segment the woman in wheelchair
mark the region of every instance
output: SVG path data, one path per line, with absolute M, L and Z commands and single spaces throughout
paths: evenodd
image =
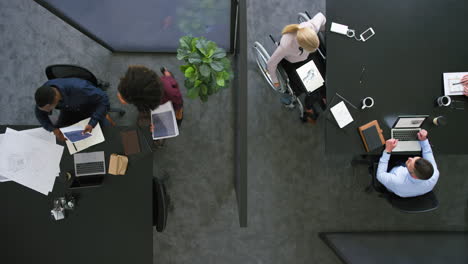
M 273 82 L 276 87 L 280 86 L 276 72 L 277 67 L 279 63 L 287 74 L 290 81 L 291 87 L 296 95 L 300 95 L 306 91 L 302 81 L 295 70 L 312 59 L 312 54 L 318 49 L 320 42 L 317 33 L 324 28 L 326 20 L 325 16 L 321 13 L 317 13 L 313 18 L 308 21 L 297 24 L 290 24 L 283 28 L 281 40 L 275 51 L 267 62 L 267 68 Z M 306 111 L 312 119 L 316 119 L 317 115 L 313 108 L 312 103 L 307 103 L 313 101 L 312 98 L 306 98 Z M 282 98 L 282 102 L 289 105 L 290 101 L 286 98 Z M 323 100 L 319 100 L 322 108 L 325 108 Z

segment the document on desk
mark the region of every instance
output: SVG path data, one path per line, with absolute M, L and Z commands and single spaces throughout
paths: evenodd
M 463 84 L 460 83 L 460 79 L 461 80 L 463 76 L 468 75 L 468 72 L 454 72 L 450 73 L 443 73 L 444 91 L 444 95 L 452 96 L 453 95 L 463 95 Z
M 78 141 L 73 142 L 67 139 L 66 144 L 70 154 L 72 155 L 83 150 L 100 143 L 105 141 L 105 139 L 101 129 L 99 122 L 94 128 L 90 134 L 83 138 Z M 63 128 L 59 128 L 64 134 L 72 131 L 76 131 L 77 128 L 83 131 L 85 127 L 89 122 L 91 118 L 87 118 L 73 125 Z
M 0 175 L 0 182 L 4 182 L 11 181 L 9 178 L 5 177 L 4 177 Z M 3 139 L 4 134 L 0 134 L 0 146 L 1 144 L 1 143 Z
M 31 129 L 29 129 L 18 131 L 20 133 L 24 133 L 29 135 L 46 141 L 52 143 L 56 144 L 56 139 L 55 135 L 51 132 L 48 131 L 41 127 L 37 128 Z
M 329 109 L 332 113 L 340 128 L 344 127 L 353 121 L 353 119 L 349 111 L 344 102 L 345 101 L 342 101 Z
M 51 143 L 44 140 L 33 137 L 25 133 L 22 133 L 8 128 L 0 144 L 0 149 L 3 149 L 0 153 L 0 175 L 41 193 L 47 195 L 53 188 L 56 176 L 58 173 L 59 164 L 63 153 L 63 147 L 54 143 Z

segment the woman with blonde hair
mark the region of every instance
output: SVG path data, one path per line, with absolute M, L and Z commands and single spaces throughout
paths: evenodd
M 310 55 L 318 49 L 320 42 L 317 34 L 319 30 L 323 29 L 326 22 L 325 16 L 319 12 L 311 19 L 305 22 L 298 24 L 290 24 L 283 28 L 280 44 L 272 55 L 267 63 L 267 69 L 275 86 L 279 86 L 278 79 L 276 73 L 277 65 L 280 63 L 288 75 L 291 85 L 291 87 L 295 93 L 300 94 L 304 92 L 305 88 L 300 78 L 297 74 L 296 69 L 311 59 Z

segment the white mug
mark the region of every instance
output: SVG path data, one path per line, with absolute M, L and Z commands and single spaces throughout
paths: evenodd
M 443 95 L 445 96 L 438 97 L 437 100 L 437 104 L 440 106 L 449 106 L 451 102 L 451 98 L 449 96 Z
M 361 109 L 370 108 L 374 105 L 374 99 L 371 97 L 367 97 L 362 100 L 362 105 Z

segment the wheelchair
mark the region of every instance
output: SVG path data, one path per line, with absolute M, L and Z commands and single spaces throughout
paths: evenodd
M 285 70 L 284 70 L 279 63 L 276 70 L 279 86 L 277 87 L 275 86 L 268 71 L 267 67 L 267 63 L 270 58 L 269 54 L 263 46 L 262 44 L 256 41 L 253 46 L 254 54 L 257 65 L 262 75 L 265 79 L 270 87 L 276 92 L 283 94 L 288 94 L 291 98 L 291 103 L 288 105 L 284 105 L 288 108 L 297 108 L 299 112 L 299 116 L 301 120 L 304 120 L 305 113 L 304 109 L 304 105 L 301 101 L 299 97 L 302 93 L 296 94 L 292 88 L 287 74 Z M 318 35 L 320 42 L 320 46 L 318 50 L 317 50 L 320 57 L 323 61 L 323 65 L 325 65 L 326 57 L 325 45 L 325 40 L 323 35 L 320 31 Z M 298 13 L 297 17 L 298 23 L 302 23 L 311 19 L 311 17 L 307 11 Z M 276 47 L 279 47 L 279 42 L 275 40 L 273 36 L 269 35 L 270 38 L 273 42 Z

